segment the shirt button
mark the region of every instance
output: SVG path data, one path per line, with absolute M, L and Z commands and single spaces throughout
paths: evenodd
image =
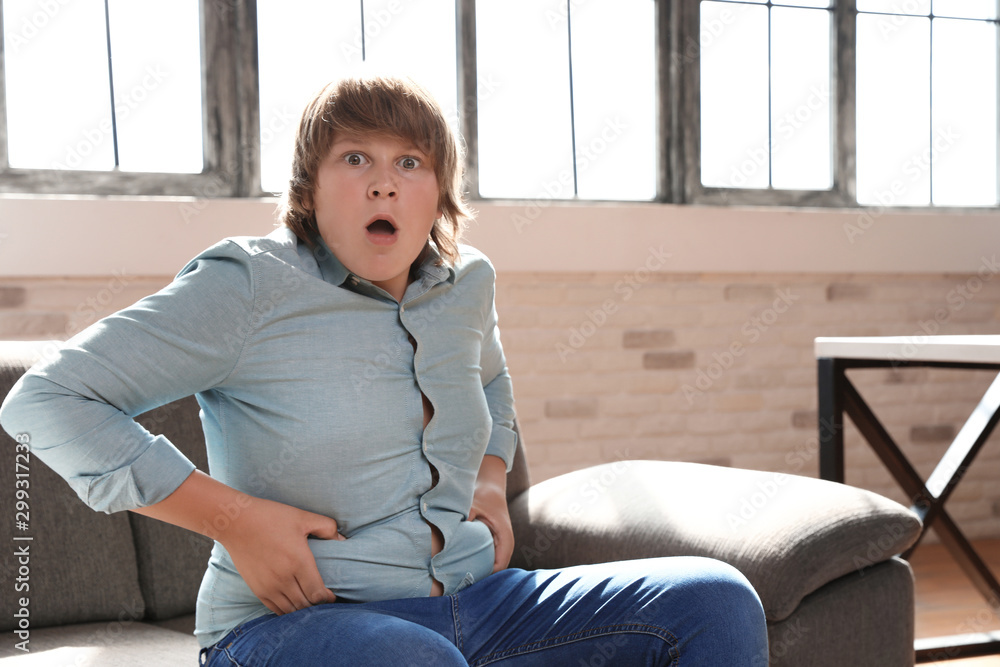
M 400 304 L 400 312 L 401 314 L 405 312 L 405 305 Z
M 424 512 L 427 512 L 428 508 L 428 505 L 425 501 L 422 505 L 422 508 Z

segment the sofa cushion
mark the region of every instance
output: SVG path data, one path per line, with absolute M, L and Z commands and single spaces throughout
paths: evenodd
M 760 595 L 769 621 L 787 619 L 803 598 L 829 582 L 852 572 L 860 572 L 903 551 L 917 539 L 921 523 L 914 513 L 889 499 L 849 486 L 798 476 L 690 463 L 658 461 L 620 461 L 573 472 L 536 484 L 511 504 L 516 543 L 512 566 L 543 568 L 656 556 L 695 555 L 713 557 L 732 564 L 744 573 Z
M 33 457 L 18 460 L 15 441 L 0 430 L 0 475 L 8 492 L 0 494 L 0 513 L 7 518 L 0 526 L 0 538 L 9 550 L 0 570 L 0 617 L 0 630 L 11 631 L 23 622 L 14 614 L 27 613 L 30 628 L 91 621 L 142 618 L 145 606 L 138 583 L 131 529 L 127 517 L 99 514 L 84 505 L 66 482 Z M 16 381 L 53 343 L 2 342 L 0 346 L 0 396 L 5 396 Z M 26 529 L 17 528 L 15 485 L 18 479 L 27 480 Z M 22 612 L 21 598 L 28 602 L 26 612 Z M 15 555 L 24 550 L 24 556 Z
M 193 634 L 179 632 L 140 622 L 103 622 L 42 629 L 32 632 L 29 653 L 18 651 L 6 643 L 0 647 L 4 667 L 50 667 L 54 665 L 72 665 L 76 667 L 160 667 L 194 666 L 198 664 L 199 645 Z

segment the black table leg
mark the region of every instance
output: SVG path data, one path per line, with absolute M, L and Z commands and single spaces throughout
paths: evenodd
M 838 482 L 845 482 L 843 425 L 843 388 L 846 381 L 844 365 L 838 360 L 830 358 L 818 358 L 818 408 L 819 430 L 819 474 L 821 479 Z

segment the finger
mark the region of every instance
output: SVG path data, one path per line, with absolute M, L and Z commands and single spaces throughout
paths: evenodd
M 278 615 L 282 615 L 296 611 L 295 607 L 291 602 L 286 595 L 279 593 L 266 601 L 265 604 L 273 612 Z
M 340 532 L 336 521 L 331 518 L 320 515 L 312 515 L 315 520 L 307 523 L 307 534 L 312 537 L 320 539 L 341 540 L 346 539 Z
M 311 563 L 306 569 L 307 570 L 301 578 L 296 578 L 296 585 L 301 592 L 306 606 L 310 606 L 320 604 L 335 602 L 336 596 L 325 584 L 315 564 Z

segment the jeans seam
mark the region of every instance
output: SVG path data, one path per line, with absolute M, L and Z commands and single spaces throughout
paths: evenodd
M 459 603 L 456 595 L 450 595 L 451 600 L 456 646 L 463 655 L 465 654 L 464 647 L 464 637 L 463 637 L 459 611 L 458 607 Z
M 566 635 L 551 637 L 526 644 L 487 654 L 470 663 L 470 667 L 474 666 L 478 667 L 500 661 L 509 658 L 566 644 L 582 641 L 593 638 L 619 634 L 646 634 L 658 637 L 674 649 L 673 658 L 669 665 L 674 666 L 678 665 L 680 657 L 677 638 L 667 630 L 658 626 L 634 623 L 598 627 Z

